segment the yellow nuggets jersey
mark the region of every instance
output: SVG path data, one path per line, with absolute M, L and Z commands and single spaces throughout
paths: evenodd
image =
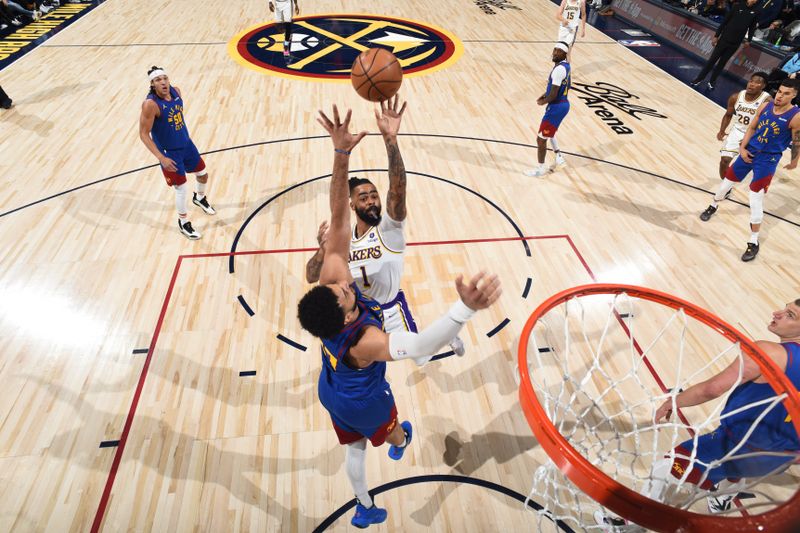
M 349 262 L 350 271 L 360 291 L 364 294 L 382 304 L 386 304 L 394 300 L 398 293 L 403 271 L 403 261 L 406 245 L 403 228 L 404 222 L 393 221 L 385 212 L 378 225 L 370 228 L 357 239 L 354 228 L 351 240 Z

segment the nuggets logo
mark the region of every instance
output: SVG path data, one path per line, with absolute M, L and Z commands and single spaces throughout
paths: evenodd
M 235 37 L 228 44 L 229 54 L 242 65 L 277 76 L 332 81 L 349 81 L 351 66 L 357 56 L 367 48 L 381 47 L 389 50 L 397 56 L 406 77 L 434 71 L 453 64 L 463 52 L 463 46 L 457 38 L 445 30 L 411 20 L 361 14 L 357 15 L 320 15 L 295 18 L 288 58 L 283 55 L 283 33 L 272 23 L 251 27 Z

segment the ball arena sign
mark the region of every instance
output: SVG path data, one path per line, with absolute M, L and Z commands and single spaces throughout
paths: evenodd
M 357 55 L 368 48 L 385 47 L 397 56 L 406 77 L 434 71 L 453 64 L 463 54 L 463 45 L 454 35 L 443 29 L 412 20 L 365 14 L 349 15 L 337 14 L 300 17 L 294 19 L 290 55 L 287 59 L 283 54 L 283 32 L 279 31 L 275 23 L 263 24 L 249 28 L 232 39 L 228 45 L 229 54 L 240 64 L 269 74 L 286 77 L 333 81 L 349 79 L 351 66 Z

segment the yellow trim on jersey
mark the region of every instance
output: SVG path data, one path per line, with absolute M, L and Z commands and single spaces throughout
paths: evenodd
M 356 243 L 363 239 L 370 231 L 370 230 L 375 229 L 377 230 L 377 226 L 372 226 L 367 229 L 360 237 L 356 237 L 357 225 L 354 225 L 352 234 L 351 239 L 351 243 Z
M 405 315 L 403 311 L 402 305 L 399 303 L 395 304 L 395 305 L 400 307 L 399 312 L 400 315 L 404 325 L 406 331 L 409 332 L 411 331 L 409 326 L 405 318 Z
M 329 361 L 334 370 L 335 372 L 337 368 L 338 361 L 328 349 L 323 345 L 322 344 L 322 349 L 329 359 Z

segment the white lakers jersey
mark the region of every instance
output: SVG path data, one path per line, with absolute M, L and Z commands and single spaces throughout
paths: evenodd
M 350 272 L 361 291 L 381 304 L 389 303 L 396 297 L 399 290 L 403 271 L 403 258 L 406 246 L 403 228 L 405 223 L 392 220 L 388 215 L 384 214 L 378 226 L 371 227 L 360 237 L 356 239 L 354 227 L 351 239 L 349 262 Z
M 745 133 L 751 121 L 753 120 L 758 109 L 769 95 L 767 92 L 762 92 L 753 102 L 748 102 L 745 98 L 745 90 L 741 90 L 739 94 L 735 106 L 735 111 L 733 119 L 733 128 Z
M 581 0 L 567 0 L 561 16 L 566 20 L 569 27 L 573 28 L 577 27 L 580 21 L 581 11 Z

